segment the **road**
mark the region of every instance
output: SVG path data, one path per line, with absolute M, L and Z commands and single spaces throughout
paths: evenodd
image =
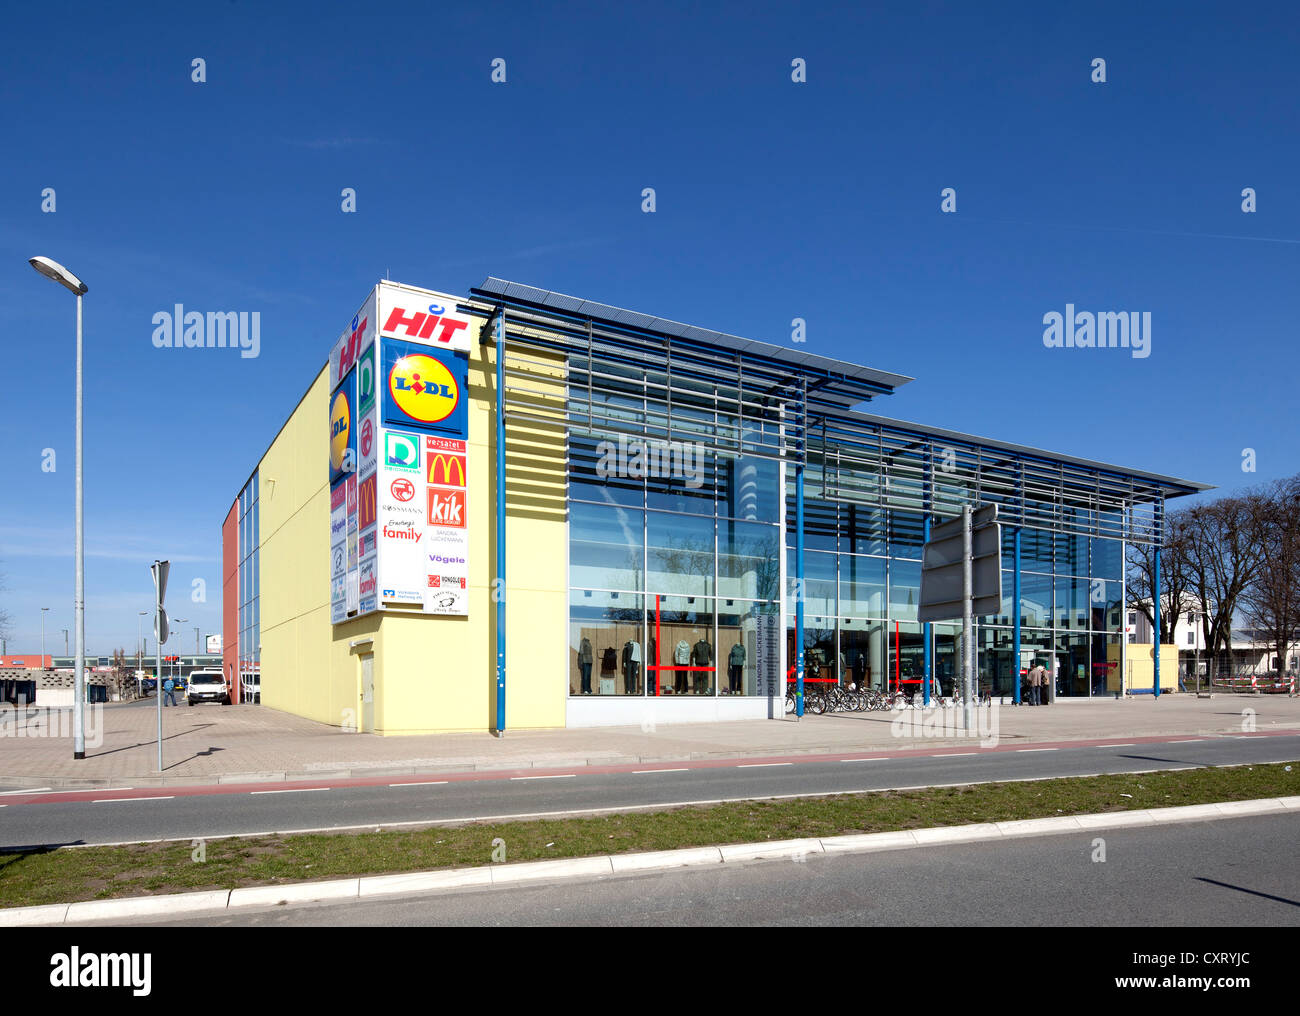
M 575 769 L 460 772 L 443 775 L 314 782 L 12 793 L 0 794 L 0 847 L 109 843 L 307 830 L 429 824 L 449 821 L 594 812 L 769 797 L 798 796 L 935 785 L 1174 769 L 1300 759 L 1300 735 L 1251 735 L 1132 739 L 1091 744 L 948 748 L 883 757 L 842 753 L 835 756 L 695 761 L 638 766 L 580 767 Z
M 802 862 L 787 860 L 715 865 L 642 874 L 427 894 L 383 901 L 296 905 L 209 913 L 179 921 L 111 922 L 179 926 L 559 926 L 580 925 L 685 927 L 769 925 L 803 927 L 880 926 L 1214 926 L 1275 927 L 1300 925 L 1300 867 L 1290 862 L 1300 830 L 1300 815 L 1289 814 L 1102 831 L 865 854 L 813 855 Z M 966 946 L 996 966 L 1006 946 L 975 941 Z M 1230 932 L 1197 939 L 1205 949 L 1232 949 Z M 1104 840 L 1105 861 L 1095 859 Z

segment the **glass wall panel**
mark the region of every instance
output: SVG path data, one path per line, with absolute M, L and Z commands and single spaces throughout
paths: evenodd
M 889 553 L 891 557 L 914 559 L 920 559 L 924 540 L 924 526 L 922 516 L 918 513 L 895 510 L 890 510 L 888 514 L 889 532 Z
M 569 664 L 569 695 L 639 695 L 643 693 L 645 652 L 641 597 L 626 593 L 620 594 L 574 590 L 571 594 Z
M 780 562 L 778 547 L 779 528 L 775 526 L 721 519 L 718 524 L 718 561 L 719 595 L 732 598 L 774 600 L 779 596 L 779 572 Z
M 872 558 L 853 555 L 840 555 L 840 614 L 881 618 L 886 616 L 885 600 L 886 588 L 886 560 L 882 558 Z
M 870 621 L 858 618 L 843 618 L 840 625 L 839 638 L 839 652 L 843 659 L 848 680 L 861 688 L 882 688 L 884 679 L 885 625 L 880 621 Z
M 640 510 L 572 502 L 569 507 L 570 581 L 573 586 L 595 589 L 641 590 L 644 555 L 642 536 L 644 513 Z
M 663 669 L 659 670 L 657 689 L 658 695 L 713 695 L 716 688 L 719 664 L 714 617 L 714 601 L 707 597 L 662 596 L 656 609 L 652 601 L 650 648 L 652 660 L 658 658 Z M 735 643 L 735 629 L 729 625 L 729 642 L 722 665 Z M 651 676 L 651 694 L 656 692 L 656 682 Z
M 1085 634 L 1057 634 L 1056 639 L 1056 695 L 1061 698 L 1070 697 L 1088 696 L 1090 691 L 1089 662 L 1089 636 Z
M 833 619 L 838 612 L 837 603 L 837 579 L 836 554 L 805 552 L 804 559 L 805 576 L 804 593 L 805 615 L 828 616 Z M 796 594 L 796 556 L 794 551 L 787 551 L 787 582 L 788 606 L 794 606 Z
M 1051 532 L 1039 529 L 1022 528 L 1021 549 L 1021 570 L 1050 573 L 1053 569 L 1053 536 Z
M 891 560 L 889 567 L 889 587 L 890 619 L 915 620 L 917 616 L 920 588 L 921 561 L 909 561 Z
M 617 440 L 601 440 L 591 436 L 572 434 L 569 441 L 569 498 L 642 508 L 644 496 L 643 479 L 629 477 L 619 460 Z
M 753 521 L 778 522 L 780 508 L 779 495 L 779 481 L 780 469 L 778 461 L 751 456 L 732 457 L 718 455 L 719 490 L 719 515 Z
M 1083 630 L 1087 628 L 1089 585 L 1088 580 L 1058 575 L 1055 580 L 1054 597 L 1055 609 L 1054 614 L 1056 628 L 1063 629 Z
M 917 692 L 923 691 L 924 659 L 924 645 L 922 625 L 914 623 L 901 623 L 896 625 L 891 623 L 886 630 L 887 671 L 886 676 L 890 688 L 900 690 L 910 697 Z
M 1052 624 L 1053 610 L 1053 576 L 1021 572 L 1021 626 L 1048 626 Z
M 764 605 L 746 601 L 719 599 L 718 604 L 718 632 L 717 653 L 718 681 L 721 695 L 752 695 L 756 693 L 757 626 L 759 614 Z
M 1123 543 L 1118 540 L 1094 538 L 1091 541 L 1091 574 L 1096 577 L 1117 581 L 1123 578 Z
M 941 624 L 932 625 L 933 636 L 932 677 L 938 684 L 941 695 L 952 696 L 956 688 L 960 686 L 961 663 L 959 658 L 960 636 L 960 629 L 956 626 Z
M 843 525 L 844 550 L 856 554 L 884 555 L 886 551 L 885 513 L 882 509 L 870 508 L 857 505 L 848 505 L 843 507 Z
M 647 511 L 647 557 L 648 561 L 647 592 L 711 595 L 714 587 L 715 549 L 714 518 Z

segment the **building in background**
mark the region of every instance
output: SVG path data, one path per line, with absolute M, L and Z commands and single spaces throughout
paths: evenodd
M 931 521 L 954 516 L 964 503 L 997 503 L 1003 524 L 1004 599 L 998 615 L 980 618 L 975 635 L 980 685 L 1007 695 L 1034 658 L 1050 663 L 1059 699 L 1101 696 L 1124 656 L 1124 543 L 1162 540 L 1165 499 L 1207 490 L 1202 484 L 864 413 L 861 407 L 909 382 L 910 378 L 490 278 L 464 298 L 385 282 L 367 294 L 234 502 L 223 526 L 224 662 L 227 675 L 265 674 L 265 704 L 348 729 L 395 733 L 680 722 L 782 715 L 786 676 L 803 646 L 806 676 L 876 686 L 918 686 L 929 675 L 948 691 L 958 673 L 958 625 L 917 623 L 922 548 Z

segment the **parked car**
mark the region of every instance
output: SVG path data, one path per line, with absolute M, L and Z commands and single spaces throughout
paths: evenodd
M 225 705 L 231 705 L 231 696 L 221 671 L 217 670 L 208 671 L 196 670 L 189 675 L 189 685 L 187 693 L 188 706 L 193 706 L 196 702 L 215 701 Z

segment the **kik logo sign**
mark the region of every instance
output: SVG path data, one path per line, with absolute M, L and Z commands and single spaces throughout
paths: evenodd
M 463 437 L 467 423 L 466 398 L 467 358 L 453 353 L 435 353 L 427 348 L 389 339 L 383 346 L 384 372 L 384 419 L 387 424 L 453 433 Z
M 427 490 L 428 524 L 432 526 L 466 528 L 466 490 L 437 487 L 430 486 Z

